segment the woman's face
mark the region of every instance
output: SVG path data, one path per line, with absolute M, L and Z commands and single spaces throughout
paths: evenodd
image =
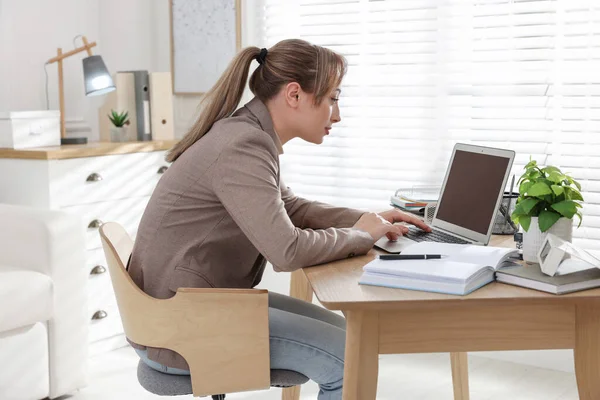
M 299 108 L 300 110 L 297 128 L 297 136 L 310 143 L 321 144 L 325 136 L 329 134 L 333 124 L 341 121 L 338 102 L 341 91 L 340 89 L 336 89 L 324 98 L 319 105 L 314 105 L 314 97 L 312 94 L 304 93 L 299 94 Z

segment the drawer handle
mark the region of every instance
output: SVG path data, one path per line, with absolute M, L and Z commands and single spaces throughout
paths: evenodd
M 98 219 L 94 219 L 88 224 L 88 228 L 91 229 L 99 228 L 103 223 L 102 221 Z
M 101 175 L 97 173 L 91 173 L 86 179 L 87 182 L 95 182 L 102 181 L 103 179 Z
M 99 310 L 94 313 L 92 317 L 92 320 L 100 320 L 106 318 L 108 314 L 107 313 L 107 312 L 103 310 Z
M 106 268 L 100 265 L 97 265 L 91 270 L 90 275 L 98 275 L 102 274 L 106 272 Z
M 163 174 L 167 171 L 168 167 L 167 166 L 163 166 L 158 169 L 157 174 Z

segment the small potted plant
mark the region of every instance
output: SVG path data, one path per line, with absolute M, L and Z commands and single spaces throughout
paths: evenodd
M 514 221 L 520 224 L 525 232 L 523 236 L 523 258 L 526 262 L 533 263 L 537 262 L 537 254 L 540 246 L 548 233 L 552 233 L 567 241 L 572 241 L 573 219 L 577 215 L 581 226 L 582 216 L 581 210 L 583 199 L 581 192 L 581 185 L 569 175 L 562 172 L 559 168 L 552 166 L 540 167 L 535 160 L 532 160 L 524 167 L 525 171 L 518 181 L 519 189 L 519 196 L 512 217 Z
M 111 114 L 108 116 L 113 125 L 111 128 L 111 142 L 123 142 L 127 141 L 127 126 L 129 125 L 128 112 L 126 111 L 119 113 L 111 109 Z

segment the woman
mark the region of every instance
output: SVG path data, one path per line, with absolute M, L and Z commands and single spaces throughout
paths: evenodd
M 345 58 L 331 51 L 300 40 L 284 40 L 268 50 L 251 47 L 242 50 L 203 100 L 201 115 L 189 132 L 168 154 L 167 159 L 173 163 L 157 185 L 141 221 L 129 267 L 132 278 L 147 294 L 157 298 L 171 298 L 179 287 L 252 288 L 260 282 L 267 259 L 277 271 L 293 271 L 300 268 L 369 252 L 376 240 L 387 234 L 392 241 L 408 229 L 392 222 L 406 221 L 430 230 L 415 217 L 393 210 L 378 215 L 306 200 L 296 196 L 280 180 L 279 156 L 285 143 L 296 137 L 318 145 L 340 119 L 338 104 L 339 88 L 346 69 Z M 323 309 L 290 297 L 269 293 L 269 319 L 271 368 L 298 371 L 318 383 L 320 387 L 319 399 L 341 399 L 345 334 L 345 322 L 342 317 Z M 168 373 L 189 374 L 185 360 L 170 350 L 136 347 L 139 354 L 148 365 Z M 235 112 L 241 98 L 253 59 L 260 63 L 250 78 L 249 85 L 256 98 Z

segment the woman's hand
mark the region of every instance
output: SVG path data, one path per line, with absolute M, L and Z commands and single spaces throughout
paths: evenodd
M 431 232 L 431 228 L 420 219 L 414 215 L 407 213 L 401 211 L 397 209 L 393 209 L 383 212 L 377 214 L 388 222 L 392 224 L 396 222 L 405 222 L 416 226 L 427 232 Z M 386 234 L 389 240 L 395 241 L 400 236 L 408 232 L 408 227 L 401 225 L 396 225 L 401 227 L 401 235 L 397 235 L 392 232 Z
M 402 235 L 406 227 L 399 225 L 394 225 L 380 215 L 373 213 L 365 213 L 360 218 L 353 227 L 353 228 L 362 230 L 370 234 L 375 241 L 376 241 L 385 235 L 391 236 L 396 238 Z

